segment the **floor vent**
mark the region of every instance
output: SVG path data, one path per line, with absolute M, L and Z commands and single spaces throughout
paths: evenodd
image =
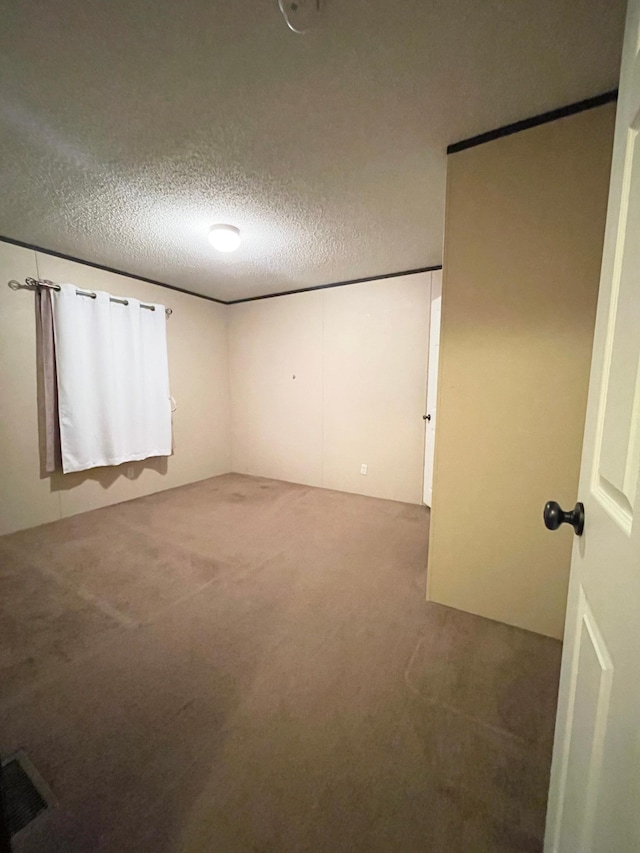
M 11 836 L 16 834 L 30 823 L 41 813 L 56 804 L 52 793 L 24 753 L 18 752 L 2 761 L 2 789 L 6 822 Z

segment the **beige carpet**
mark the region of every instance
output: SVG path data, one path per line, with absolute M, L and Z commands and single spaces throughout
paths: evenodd
M 60 805 L 15 836 L 15 853 L 170 853 L 527 853 L 541 850 L 561 644 L 424 601 L 429 512 L 424 508 L 238 475 L 228 475 L 0 538 L 1 655 L 0 660 L 0 754 L 23 748 L 56 794 Z

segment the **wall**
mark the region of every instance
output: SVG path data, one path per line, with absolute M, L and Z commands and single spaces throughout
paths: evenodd
M 424 421 L 429 324 L 430 272 L 297 294 L 230 306 L 230 383 L 232 391 L 232 464 L 235 471 L 413 503 L 421 503 L 424 447 Z M 360 475 L 361 463 L 368 464 L 368 475 Z
M 472 148 L 449 156 L 445 236 L 443 302 L 435 470 L 428 575 L 428 599 L 558 638 L 562 636 L 573 530 L 566 527 L 552 534 L 544 528 L 541 515 L 544 503 L 551 498 L 571 509 L 576 498 L 611 157 L 615 105 L 611 104 Z
M 230 434 L 226 310 L 225 306 L 146 283 L 0 242 L 0 456 L 3 470 L 0 479 L 0 534 L 214 476 L 230 470 Z M 124 476 L 128 466 L 95 469 L 77 474 L 43 476 L 40 469 L 37 397 L 34 294 L 27 291 L 12 291 L 6 284 L 11 278 L 22 282 L 28 276 L 78 284 L 81 288 L 106 290 L 114 294 L 167 304 L 174 310 L 167 323 L 171 388 L 178 407 L 174 415 L 175 455 L 167 459 L 153 459 L 130 464 L 133 480 Z

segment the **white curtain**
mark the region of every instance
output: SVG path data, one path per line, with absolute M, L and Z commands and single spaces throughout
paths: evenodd
M 137 299 L 127 298 L 128 305 L 112 301 L 108 293 L 97 291 L 95 297 L 78 295 L 76 285 L 64 284 L 53 295 L 53 308 L 62 466 L 65 473 L 159 456 L 171 455 L 171 411 L 166 336 L 166 318 L 164 305 L 154 304 L 154 310 L 143 308 Z

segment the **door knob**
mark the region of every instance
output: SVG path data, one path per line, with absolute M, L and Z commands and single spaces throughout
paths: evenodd
M 423 415 L 423 420 L 430 421 L 431 419 L 431 414 L 427 414 Z
M 556 501 L 550 501 L 544 506 L 543 517 L 545 525 L 549 530 L 555 531 L 564 523 L 570 524 L 574 529 L 576 536 L 582 536 L 584 527 L 584 505 L 580 502 L 576 503 L 574 509 L 570 511 L 564 511 Z

